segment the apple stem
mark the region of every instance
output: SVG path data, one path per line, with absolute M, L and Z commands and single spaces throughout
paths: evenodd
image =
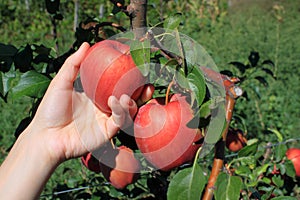
M 166 106 L 169 102 L 169 95 L 171 88 L 174 83 L 173 79 L 169 84 L 166 92 L 165 103 Z

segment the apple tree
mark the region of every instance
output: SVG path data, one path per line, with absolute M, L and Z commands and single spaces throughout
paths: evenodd
M 90 43 L 92 47 L 80 70 L 80 76 L 73 85 L 77 92 L 85 92 L 98 108 L 105 112 L 110 113 L 107 103 L 108 97 L 112 95 L 119 97 L 124 93 L 139 101 L 142 87 L 151 86 L 153 94 L 148 102 L 138 102 L 139 109 L 132 119 L 132 126 L 121 129 L 113 139 L 104 147 L 81 157 L 80 161 L 87 170 L 91 171 L 91 179 L 96 187 L 89 191 L 81 190 L 74 193 L 74 198 L 89 198 L 93 196 L 114 199 L 226 199 L 296 199 L 297 193 L 293 189 L 299 182 L 299 172 L 300 153 L 288 154 L 288 144 L 283 142 L 282 134 L 273 129 L 278 139 L 277 145 L 261 142 L 254 138 L 246 138 L 242 117 L 235 106 L 242 101 L 258 95 L 257 87 L 248 87 L 257 84 L 267 85 L 266 75 L 274 78 L 272 71 L 273 62 L 269 60 L 261 61 L 257 52 L 251 52 L 247 64 L 239 62 L 231 62 L 238 72 L 226 70 L 220 71 L 205 49 L 196 41 L 180 32 L 183 15 L 179 13 L 160 19 L 160 23 L 153 25 L 147 20 L 150 3 L 146 0 L 132 0 L 128 2 L 121 0 L 110 0 L 112 14 L 123 16 L 119 22 L 101 20 L 94 18 L 80 22 L 75 31 L 75 38 L 68 51 L 58 56 L 53 54 L 52 49 L 44 45 L 28 44 L 18 49 L 12 45 L 0 44 L 0 97 L 6 102 L 9 94 L 14 98 L 28 96 L 34 99 L 29 115 L 21 121 L 15 133 L 16 138 L 30 122 L 50 82 L 66 59 L 84 42 Z M 54 38 L 58 37 L 55 25 L 64 18 L 59 10 L 60 0 L 45 0 L 45 8 L 49 14 L 53 29 Z M 139 71 L 130 74 L 133 69 Z M 79 3 L 75 0 L 74 5 Z

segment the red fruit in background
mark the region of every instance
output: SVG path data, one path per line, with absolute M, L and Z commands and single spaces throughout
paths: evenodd
M 129 52 L 130 48 L 128 45 L 112 40 L 104 40 L 93 45 L 89 50 L 85 58 L 81 64 L 80 71 L 80 75 L 83 88 L 86 94 L 97 106 L 101 110 L 107 113 L 111 113 L 111 111 L 107 104 L 108 98 L 113 95 L 119 99 L 122 94 L 126 94 L 132 97 L 132 99 L 137 100 L 141 93 L 145 82 L 145 78 L 135 64 Z
M 89 153 L 81 157 L 81 160 L 84 166 L 90 170 L 94 172 L 99 173 L 101 172 L 100 168 L 100 164 L 98 160 L 91 154 L 93 153 Z
M 196 152 L 201 145 L 199 144 L 194 144 L 194 142 L 198 141 L 202 136 L 198 128 L 189 128 L 187 125 L 194 117 L 191 107 L 184 96 L 176 94 L 171 97 L 170 102 L 165 106 L 161 98 L 152 99 L 146 104 L 139 108 L 139 109 L 134 122 L 134 133 L 138 147 L 146 159 L 155 167 L 164 171 L 168 171 L 194 159 Z
M 124 146 L 121 146 L 116 149 L 108 148 L 103 154 L 100 159 L 100 163 L 101 171 L 106 179 L 111 183 L 111 185 L 118 189 L 122 189 L 126 187 L 128 185 L 135 182 L 139 176 L 140 166 L 140 165 L 139 161 L 135 158 L 132 150 Z
M 237 129 L 230 129 L 227 134 L 226 141 L 226 146 L 230 151 L 235 152 L 239 151 L 240 150 L 245 146 L 246 146 L 247 141 L 245 137 L 243 136 L 243 132 L 241 130 Z
M 300 177 L 300 149 L 298 148 L 291 148 L 287 150 L 286 155 L 288 159 L 292 161 L 296 172 L 296 176 L 299 177 Z

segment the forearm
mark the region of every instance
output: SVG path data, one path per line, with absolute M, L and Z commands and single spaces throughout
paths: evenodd
M 12 149 L 5 160 L 2 164 L 0 168 L 0 199 L 38 199 L 39 196 L 43 188 L 51 175 L 60 162 L 49 155 L 47 148 L 43 144 L 43 140 L 37 140 L 38 134 L 31 134 L 25 131 L 26 132 L 22 133 L 14 145 Z

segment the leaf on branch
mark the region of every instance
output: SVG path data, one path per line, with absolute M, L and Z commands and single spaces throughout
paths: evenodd
M 191 92 L 192 99 L 194 99 L 197 101 L 198 105 L 197 107 L 200 107 L 201 103 L 202 104 L 206 94 L 206 84 L 205 79 L 200 68 L 194 66 L 192 72 L 191 70 L 187 77 L 189 86 L 189 90 L 190 89 L 192 93 Z
M 180 13 L 176 13 L 176 14 L 167 18 L 164 22 L 164 28 L 166 29 L 173 30 L 178 28 L 182 20 L 182 14 Z
M 18 51 L 17 48 L 11 45 L 7 45 L 0 43 L 0 71 L 4 72 L 8 72 L 10 69 L 13 62 L 14 56 L 17 52 Z
M 35 98 L 39 98 L 43 96 L 50 82 L 50 79 L 47 77 L 35 71 L 28 71 L 22 75 L 20 80 L 16 86 L 12 88 L 13 97 L 15 98 L 19 98 L 23 96 L 27 96 Z
M 252 51 L 249 56 L 248 59 L 252 67 L 256 67 L 258 62 L 260 58 L 259 53 L 254 51 Z
M 14 61 L 15 68 L 20 70 L 21 73 L 26 72 L 32 68 L 31 63 L 33 59 L 33 52 L 29 44 L 28 44 L 23 48 L 19 49 L 19 50 L 15 56 Z
M 168 199 L 177 200 L 189 200 L 200 199 L 203 190 L 207 181 L 202 169 L 195 161 L 193 167 L 183 169 L 178 172 L 172 179 L 169 185 L 168 191 L 167 194 Z
M 270 75 L 274 78 L 276 78 L 274 75 L 274 74 L 270 69 L 266 68 L 262 68 L 263 71 Z
M 240 191 L 242 188 L 243 184 L 241 178 L 237 176 L 231 176 L 224 173 L 220 173 L 218 177 L 215 185 L 216 187 L 216 189 L 214 193 L 214 196 L 216 200 L 234 200 L 239 199 L 240 195 Z
M 256 76 L 255 79 L 256 79 L 262 84 L 266 87 L 268 86 L 268 83 L 264 77 L 260 76 Z
M 59 10 L 60 0 L 45 0 L 46 5 L 46 9 L 49 14 L 56 14 Z
M 245 73 L 247 66 L 240 62 L 230 62 L 229 64 L 233 65 L 234 66 L 243 74 Z
M 275 67 L 275 65 L 273 61 L 269 60 L 264 60 L 262 63 L 262 65 L 270 65 L 271 67 Z
M 144 76 L 146 76 L 149 74 L 150 66 L 150 42 L 149 40 L 145 40 L 141 42 L 137 40 L 134 40 L 130 42 L 130 53 L 136 65 Z

